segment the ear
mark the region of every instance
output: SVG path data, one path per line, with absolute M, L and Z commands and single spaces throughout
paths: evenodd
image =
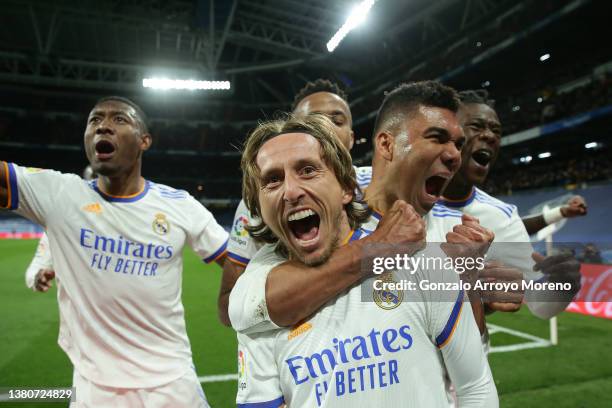
M 354 144 L 355 139 L 354 137 L 354 133 L 351 129 L 350 136 L 350 142 L 348 150 L 351 151 Z
M 148 150 L 151 147 L 152 143 L 152 138 L 150 134 L 149 133 L 145 133 L 141 135 L 141 150 L 144 151 Z
M 387 131 L 382 131 L 375 136 L 375 149 L 381 157 L 388 161 L 392 161 L 393 157 L 395 141 L 393 135 Z
M 352 201 L 354 194 L 354 192 L 353 191 L 343 190 L 342 201 L 343 206 L 348 204 Z

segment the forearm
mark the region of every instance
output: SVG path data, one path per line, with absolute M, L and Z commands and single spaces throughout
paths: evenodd
M 533 235 L 548 225 L 545 221 L 543 215 L 539 214 L 534 216 L 524 217 L 522 219 L 523 224 L 524 224 L 528 234 Z
M 498 407 L 499 403 L 497 393 L 488 362 L 483 349 L 481 336 L 478 335 L 472 312 L 469 305 L 463 305 L 468 310 L 463 310 L 452 337 L 448 344 L 443 347 L 441 351 L 452 383 L 455 387 L 459 407 Z
M 229 307 L 229 300 L 230 294 L 237 280 L 244 270 L 245 268 L 234 263 L 227 258 L 226 257 L 223 267 L 223 272 L 218 300 L 218 313 L 219 319 L 224 326 L 231 326 L 228 309 Z
M 468 296 L 474 317 L 480 333 L 482 336 L 485 332 L 486 328 L 486 324 L 485 309 L 482 299 L 480 291 L 470 290 L 468 292 Z
M 309 267 L 297 262 L 290 261 L 273 268 L 266 281 L 266 302 L 270 319 L 280 326 L 290 326 L 296 324 L 311 315 L 327 302 L 334 298 L 340 293 L 357 283 L 370 272 L 361 270 L 364 242 L 359 240 L 337 249 L 325 264 L 314 267 Z

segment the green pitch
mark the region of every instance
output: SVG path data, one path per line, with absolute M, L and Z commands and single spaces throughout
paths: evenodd
M 491 354 L 490 360 L 502 407 L 523 407 L 586 408 L 612 406 L 612 321 L 574 314 L 564 313 L 559 318 L 560 346 Z M 0 322 L 0 387 L 12 386 L 45 387 L 71 385 L 72 365 L 57 344 L 58 314 L 55 290 L 47 294 L 33 293 L 25 287 L 24 272 L 35 250 L 36 241 L 0 240 L 0 304 L 2 308 L 2 318 Z M 186 314 L 188 332 L 192 345 L 195 365 L 200 376 L 236 373 L 236 340 L 232 330 L 219 325 L 217 317 L 216 302 L 221 271 L 216 265 L 206 266 L 189 251 L 185 258 L 185 270 L 183 286 L 183 298 Z M 548 339 L 548 323 L 531 317 L 526 309 L 516 314 L 507 315 L 497 314 L 489 319 L 492 323 Z M 233 381 L 202 384 L 212 407 L 235 407 L 234 398 L 237 384 Z M 492 336 L 493 345 L 511 344 L 524 341 L 506 334 L 496 334 Z M 16 407 L 33 407 L 38 405 L 17 403 Z M 45 407 L 65 406 L 65 404 L 44 404 Z M 0 407 L 9 405 L 0 401 Z

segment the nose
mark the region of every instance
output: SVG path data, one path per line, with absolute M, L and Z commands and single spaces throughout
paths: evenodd
M 302 200 L 305 195 L 305 193 L 298 178 L 292 175 L 285 177 L 284 184 L 284 188 L 283 197 L 284 201 L 294 204 L 298 203 Z
M 444 165 L 452 172 L 456 172 L 459 168 L 461 164 L 461 152 L 454 143 L 448 143 L 448 147 L 444 149 L 444 150 L 441 156 L 441 159 Z
M 96 135 L 97 134 L 106 134 L 111 133 L 114 131 L 113 130 L 109 123 L 110 123 L 110 119 L 106 118 L 102 120 L 101 120 L 99 124 L 97 126 L 95 130 Z
M 498 138 L 497 137 L 495 133 L 488 127 L 486 127 L 479 135 L 479 139 L 484 141 L 488 144 L 491 145 L 495 144 Z

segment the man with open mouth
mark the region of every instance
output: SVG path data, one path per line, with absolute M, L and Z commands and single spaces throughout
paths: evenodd
M 183 249 L 187 243 L 207 262 L 218 261 L 224 255 L 228 236 L 209 211 L 186 192 L 146 180 L 141 176 L 142 157 L 152 142 L 144 114 L 138 105 L 125 98 L 113 96 L 99 100 L 88 116 L 84 137 L 85 153 L 98 179 L 86 181 L 77 176 L 47 170 L 28 168 L 0 161 L 0 206 L 12 210 L 44 226 L 48 236 L 57 282 L 60 317 L 59 343 L 74 365 L 73 385 L 76 389 L 76 406 L 100 407 L 104 406 L 131 407 L 169 406 L 176 407 L 209 407 L 193 367 L 190 344 L 186 331 L 181 295 Z
M 437 203 L 444 189 L 460 166 L 460 151 L 465 137 L 455 115 L 459 105 L 458 94 L 452 89 L 432 80 L 402 85 L 387 94 L 378 114 L 376 122 L 372 181 L 365 194 L 368 204 L 374 211 L 374 215 L 378 220 L 384 215 L 391 220 L 400 215 L 390 210 L 398 198 L 412 206 L 419 216 L 401 232 L 378 231 L 365 239 L 340 248 L 328 261 L 313 268 L 295 260 L 272 266 L 259 262 L 240 277 L 230 295 L 229 312 L 233 328 L 239 332 L 263 331 L 296 324 L 312 314 L 336 295 L 371 275 L 371 271 L 362 269 L 361 262 L 365 255 L 362 246 L 366 243 L 383 243 L 414 247 L 426 242 L 445 242 L 449 233 L 462 229 L 471 233 L 474 239 L 487 240 L 475 220 Z M 479 328 L 484 331 L 483 319 L 478 316 Z M 480 315 L 477 304 L 473 309 Z M 457 223 L 464 226 L 457 229 Z
M 452 292 L 452 301 L 443 301 L 426 291 L 413 291 L 411 301 L 396 300 L 394 306 L 386 309 L 379 302 L 362 300 L 362 286 L 356 285 L 337 295 L 300 326 L 251 334 L 239 334 L 239 381 L 237 400 L 239 407 L 279 407 L 285 404 L 298 407 L 362 407 L 383 406 L 406 407 L 447 407 L 443 371 L 447 369 L 457 388 L 458 399 L 462 407 L 497 407 L 499 401 L 469 303 L 463 302 L 463 290 Z M 261 223 L 249 227 L 251 234 L 267 243 L 250 263 L 249 268 L 278 264 L 290 260 L 313 267 L 323 265 L 346 244 L 367 241 L 370 231 L 360 228 L 369 212 L 355 200 L 356 179 L 348 151 L 340 144 L 328 119 L 320 115 L 312 115 L 302 119 L 292 118 L 260 125 L 248 138 L 241 162 L 243 173 L 243 196 L 249 209 L 261 218 Z M 388 209 L 394 220 L 385 219 L 374 234 L 397 233 L 398 226 L 409 228 L 423 222 L 415 209 L 400 200 L 394 200 L 394 206 Z M 450 166 L 458 166 L 458 151 L 453 143 L 449 144 L 434 138 L 414 147 L 415 151 L 431 149 L 429 162 L 435 162 L 447 153 Z M 456 271 L 421 270 L 413 276 L 418 280 L 459 282 Z M 424 210 L 433 205 L 423 183 L 419 183 L 419 191 L 412 192 Z M 420 133 L 388 142 L 394 146 L 417 145 Z M 461 139 L 461 132 L 455 120 L 449 118 L 450 140 Z M 380 128 L 391 128 L 397 114 L 391 106 Z M 394 95 L 411 94 L 422 89 L 408 86 Z M 441 118 L 432 111 L 449 109 L 429 107 L 432 120 L 439 124 Z M 436 165 L 430 170 L 437 175 Z
M 580 288 L 580 263 L 569 254 L 545 257 L 536 253 L 531 257 L 533 250 L 524 224 L 518 214 L 517 208 L 491 196 L 477 187 L 483 184 L 498 156 L 501 143 L 501 124 L 493 105 L 485 90 L 473 91 L 460 92 L 462 102 L 457 116 L 467 138 L 462 154 L 462 165 L 444 193 L 444 199 L 440 202 L 446 206 L 478 218 L 483 226 L 492 230 L 496 234 L 492 249 L 500 261 L 515 269 L 511 271 L 507 270 L 499 276 L 500 280 L 509 281 L 524 279 L 554 282 L 569 282 L 572 286 L 572 291 L 559 293 L 538 294 L 527 291 L 525 297 L 528 306 L 533 314 L 544 319 L 550 318 L 563 311 Z M 521 299 L 513 301 L 487 302 L 486 307 L 491 311 L 514 311 L 520 309 Z M 582 203 L 578 200 L 573 206 L 580 208 Z M 546 225 L 540 221 L 540 228 Z
M 335 134 L 346 148 L 350 151 L 354 143 L 354 134 L 352 128 L 352 117 L 346 93 L 335 83 L 324 79 L 318 79 L 306 84 L 295 96 L 292 108 L 292 112 L 296 115 L 302 117 L 312 113 L 319 113 L 328 116 L 334 126 Z M 230 233 L 230 239 L 228 243 L 228 255 L 225 263 L 218 302 L 218 311 L 221 322 L 226 325 L 230 325 L 228 310 L 229 295 L 236 281 L 252 258 L 262 245 L 250 236 L 245 227 L 258 222 L 249 212 L 242 199 L 236 210 Z M 355 167 L 359 186 L 362 190 L 368 185 L 371 179 L 372 168 L 368 166 Z

